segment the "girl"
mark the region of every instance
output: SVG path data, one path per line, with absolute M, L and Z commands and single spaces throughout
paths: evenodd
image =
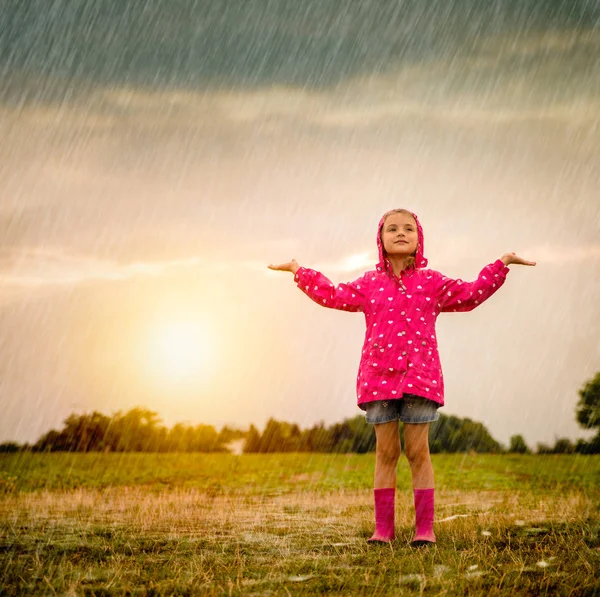
M 526 261 L 513 253 L 508 253 L 484 268 L 474 282 L 451 279 L 436 271 L 425 268 L 423 231 L 416 215 L 403 209 L 386 212 L 379 223 L 377 238 L 379 260 L 375 271 L 369 271 L 353 282 L 335 286 L 318 271 L 299 266 L 295 260 L 281 265 L 270 265 L 269 269 L 292 272 L 299 288 L 321 306 L 354 312 L 363 311 L 366 321 L 366 332 L 357 380 L 358 407 L 366 411 L 366 421 L 374 424 L 376 436 L 376 459 L 374 481 L 375 531 L 369 542 L 390 542 L 394 537 L 396 471 L 401 449 L 397 420 L 403 421 L 405 450 L 411 471 L 416 522 L 413 546 L 434 544 L 436 540 L 433 529 L 434 511 L 434 476 L 429 452 L 428 435 L 430 423 L 438 419 L 437 409 L 444 404 L 444 385 L 435 332 L 436 317 L 443 311 L 470 311 L 485 301 L 503 285 L 510 264 L 534 266 L 535 262 Z

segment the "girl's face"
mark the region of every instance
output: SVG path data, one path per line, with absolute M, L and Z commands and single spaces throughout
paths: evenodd
M 405 213 L 391 213 L 385 220 L 382 229 L 382 240 L 383 246 L 387 254 L 391 256 L 399 256 L 406 257 L 415 255 L 417 249 L 418 239 L 418 233 L 415 220 L 412 215 Z

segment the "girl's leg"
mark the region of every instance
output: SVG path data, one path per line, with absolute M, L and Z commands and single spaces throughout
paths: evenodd
M 430 456 L 428 440 L 429 423 L 417 424 L 404 424 L 405 449 L 411 472 L 413 486 L 416 522 L 416 531 L 412 545 L 417 546 L 435 543 L 436 539 L 433 529 L 434 511 L 434 475 Z
M 376 441 L 376 459 L 374 481 L 374 485 L 375 489 L 396 487 L 397 471 L 397 466 L 399 458 L 401 454 L 401 447 L 398 426 L 398 420 L 375 425 Z
M 376 459 L 374 485 L 375 514 L 376 526 L 375 531 L 369 542 L 390 542 L 394 537 L 396 470 L 401 451 L 397 420 L 387 423 L 375 424 L 376 442 Z
M 417 489 L 434 488 L 434 474 L 430 456 L 428 438 L 430 423 L 414 424 L 404 423 L 405 452 L 410 466 L 412 479 L 413 488 Z

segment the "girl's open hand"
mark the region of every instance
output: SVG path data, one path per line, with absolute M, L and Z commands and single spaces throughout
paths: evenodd
M 506 253 L 501 257 L 501 261 L 507 266 L 511 264 L 531 266 L 535 266 L 537 262 L 526 260 L 516 255 L 513 251 L 512 253 Z
M 277 265 L 272 264 L 268 266 L 269 269 L 277 271 L 288 271 L 295 275 L 300 266 L 294 258 L 292 261 L 285 263 Z

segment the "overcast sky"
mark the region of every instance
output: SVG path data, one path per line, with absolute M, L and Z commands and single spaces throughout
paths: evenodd
M 376 224 L 384 211 L 402 206 L 417 212 L 423 225 L 429 266 L 456 278 L 473 279 L 482 267 L 510 250 L 539 263 L 536 268 L 513 267 L 502 290 L 473 313 L 443 315 L 437 324 L 446 385 L 446 413 L 482 421 L 500 442 L 519 432 L 532 445 L 562 437 L 589 437 L 574 422 L 578 391 L 600 368 L 600 4 L 581 0 L 439 1 L 206 0 L 171 3 L 166 0 L 4 0 L 0 33 L 0 398 L 0 440 L 33 441 L 73 412 L 112 412 L 142 405 L 157 411 L 169 426 L 177 422 L 263 426 L 269 416 L 307 426 L 322 420 L 330 424 L 359 413 L 354 388 L 364 329 L 364 316 L 319 308 L 296 288 L 291 275 L 267 271 L 266 264 L 295 258 L 303 265 L 320 269 L 335 282 L 353 280 L 376 263 Z M 186 350 L 202 354 L 195 372 L 175 376 L 156 354 L 169 358 L 163 328 L 182 321 L 201 330 Z

